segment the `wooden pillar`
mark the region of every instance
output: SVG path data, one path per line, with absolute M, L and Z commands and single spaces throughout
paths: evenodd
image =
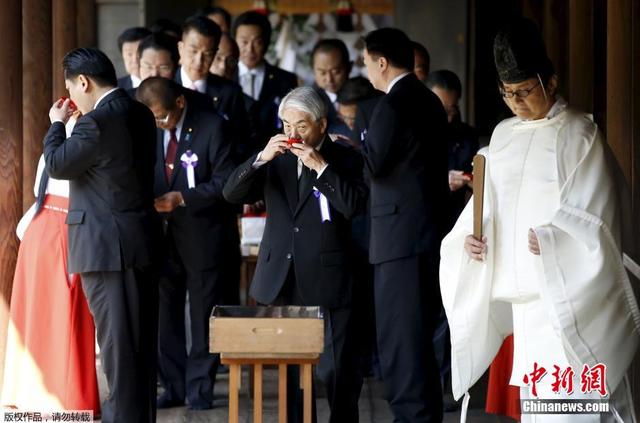
M 563 85 L 567 83 L 568 79 L 567 74 L 567 44 L 568 46 L 566 29 L 568 24 L 567 11 L 568 7 L 567 0 L 544 0 L 542 31 L 547 50 L 548 55 L 553 64 L 560 81 L 560 91 L 562 92 Z
M 632 1 L 631 20 L 631 69 L 636 70 L 632 74 L 632 89 L 630 90 L 632 98 L 631 111 L 632 118 L 631 123 L 632 126 L 631 131 L 632 135 L 631 148 L 631 184 L 633 215 L 635 241 L 640 244 L 640 195 L 640 71 L 640 28 L 640 2 L 636 1 Z M 635 404 L 636 415 L 640 415 L 640 405 L 637 399 L 640 398 L 640 350 L 636 356 L 636 360 L 630 372 L 630 377 L 633 395 L 636 399 Z M 636 251 L 635 257 L 631 257 L 640 264 L 640 251 Z
M 9 306 L 18 245 L 15 229 L 18 221 L 22 214 L 22 61 L 21 0 L 0 0 L 0 36 L 4 44 L 0 51 L 0 68 L 3 74 L 0 83 L 0 162 L 0 231 L 0 385 L 2 380 L 3 366 L 9 317 Z
M 34 201 L 33 189 L 38 160 L 42 152 L 42 140 L 49 126 L 48 111 L 52 102 L 52 84 L 50 68 L 52 50 L 51 39 L 51 0 L 23 0 L 22 4 L 23 46 L 23 148 L 23 190 L 22 207 L 25 212 Z
M 632 138 L 632 70 L 631 20 L 632 0 L 608 0 L 607 5 L 607 83 L 606 106 L 607 110 L 606 123 L 606 137 L 617 159 L 628 182 L 631 182 Z
M 569 0 L 569 67 L 566 84 L 568 91 L 568 101 L 572 106 L 587 112 L 593 113 L 594 106 L 593 102 L 594 68 L 594 52 L 593 41 L 594 37 L 593 26 L 593 0 Z
M 96 7 L 95 0 L 77 0 L 77 46 L 82 47 L 93 47 L 97 46 L 97 26 Z
M 77 26 L 76 19 L 77 13 L 76 0 L 52 0 L 52 63 L 51 72 L 53 92 L 52 101 L 67 93 L 65 86 L 62 68 L 62 59 L 66 53 L 77 46 Z

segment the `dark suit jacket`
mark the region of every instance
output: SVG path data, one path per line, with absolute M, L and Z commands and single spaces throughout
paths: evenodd
M 131 75 L 127 75 L 117 79 L 117 86 L 125 90 L 129 90 L 133 88 L 132 84 Z
M 457 170 L 469 173 L 472 173 L 472 161 L 479 148 L 478 136 L 474 128 L 457 119 L 448 125 L 449 133 L 448 151 L 449 155 L 448 170 Z M 451 208 L 450 213 L 450 221 L 449 228 L 453 227 L 466 204 L 467 198 L 467 194 L 471 189 L 464 187 L 456 191 L 450 193 Z
M 327 109 L 327 121 L 328 123 L 327 132 L 331 134 L 339 134 L 349 138 L 353 138 L 353 133 L 346 124 L 342 120 L 338 115 L 338 113 L 334 105 L 326 93 L 324 89 L 321 88 L 314 83 L 313 86 L 314 90 L 318 93 L 323 100 Z
M 306 305 L 318 305 L 326 307 L 338 307 L 349 303 L 351 294 L 351 261 L 349 256 L 351 242 L 350 219 L 365 206 L 366 188 L 362 180 L 362 163 L 360 155 L 347 147 L 333 143 L 327 136 L 319 152 L 329 165 L 319 178 L 306 186 L 301 200 L 297 201 L 297 157 L 291 153 L 281 155 L 256 170 L 252 166 L 256 157 L 252 157 L 233 172 L 224 189 L 225 198 L 234 203 L 250 203 L 264 198 L 267 210 L 267 221 L 259 253 L 257 267 L 251 287 L 251 294 L 258 302 L 266 304 L 272 303 L 280 292 L 293 261 L 297 286 Z M 332 221 L 322 221 L 319 202 L 312 190 L 313 184 L 328 199 Z
M 231 158 L 236 164 L 241 162 L 256 151 L 257 147 L 253 145 L 251 123 L 245 106 L 242 89 L 238 83 L 226 79 L 217 75 L 209 73 L 207 79 L 205 94 L 210 97 L 216 110 L 228 123 L 228 135 L 227 136 L 232 147 L 231 152 Z M 175 81 L 182 85 L 181 73 L 179 68 L 175 76 Z
M 354 139 L 358 141 L 363 145 L 365 144 L 372 115 L 377 105 L 381 98 L 381 96 L 367 99 L 362 101 L 357 104 L 356 119 L 354 126 Z
M 223 187 L 233 168 L 230 156 L 230 145 L 224 134 L 222 118 L 212 111 L 200 109 L 187 101 L 187 109 L 181 132 L 171 180 L 167 184 L 165 173 L 164 131 L 158 128 L 156 142 L 155 195 L 159 196 L 170 191 L 180 191 L 187 207 L 178 207 L 172 212 L 163 216 L 168 222 L 168 242 L 172 243 L 182 262 L 195 270 L 203 270 L 211 267 L 224 255 L 225 250 L 238 249 L 239 242 L 235 210 L 224 199 L 222 193 Z M 188 149 L 197 155 L 198 162 L 194 169 L 196 188 L 189 188 L 186 169 L 182 166 L 181 157 Z
M 118 89 L 102 99 L 97 108 L 83 116 L 78 120 L 70 137 L 66 141 L 65 126 L 59 122 L 52 124 L 44 139 L 44 154 L 47 172 L 51 177 L 70 180 L 70 207 L 66 221 L 69 226 L 69 252 L 68 271 L 74 273 L 101 271 L 120 271 L 126 268 L 147 266 L 155 261 L 161 234 L 160 218 L 153 207 L 153 192 L 155 157 L 155 122 L 152 113 L 143 104 L 133 101 L 123 90 Z
M 278 116 L 278 108 L 282 99 L 293 89 L 298 86 L 297 76 L 292 73 L 271 65 L 265 62 L 265 74 L 262 88 L 258 100 L 252 105 L 253 109 L 250 112 L 254 118 L 255 129 L 257 136 L 257 148 L 262 149 L 273 135 L 281 132 L 282 128 L 282 124 Z
M 375 264 L 423 253 L 438 254 L 440 242 L 446 225 L 446 216 L 448 209 L 448 162 L 446 138 L 446 115 L 439 99 L 413 75 L 409 74 L 397 82 L 388 94 L 380 98 L 370 121 L 364 147 L 366 165 L 370 179 L 370 208 L 371 220 L 370 261 Z

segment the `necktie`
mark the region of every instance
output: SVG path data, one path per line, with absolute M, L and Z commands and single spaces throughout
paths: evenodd
M 255 82 L 256 76 L 252 71 L 250 74 L 250 96 L 255 99 L 257 100 L 256 96 L 255 95 Z
M 305 193 L 313 176 L 311 170 L 311 169 L 303 165 L 302 166 L 298 181 L 298 200 L 300 201 Z
M 37 215 L 41 210 L 43 206 L 46 195 L 46 190 L 48 185 L 49 177 L 48 173 L 44 170 L 43 170 L 38 188 L 38 192 L 36 200 L 36 206 L 35 215 Z
M 170 183 L 177 151 L 178 147 L 178 144 L 176 136 L 176 128 L 172 128 L 170 131 L 170 137 L 165 157 L 165 175 L 167 183 Z

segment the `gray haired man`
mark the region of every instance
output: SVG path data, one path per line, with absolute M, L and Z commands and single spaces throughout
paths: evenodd
M 365 207 L 366 189 L 362 179 L 362 161 L 359 154 L 349 148 L 332 142 L 326 133 L 326 106 L 320 97 L 312 88 L 302 87 L 293 90 L 284 98 L 279 108 L 279 115 L 283 123 L 284 133 L 273 136 L 263 150 L 236 169 L 225 186 L 224 195 L 229 202 L 241 204 L 264 200 L 267 208 L 267 219 L 250 294 L 261 304 L 319 306 L 324 308 L 325 330 L 325 349 L 321 356 L 317 371 L 326 386 L 331 413 L 330 422 L 358 422 L 358 398 L 362 381 L 356 372 L 349 330 L 352 278 L 350 253 L 351 249 L 351 218 Z M 288 421 L 293 422 L 302 421 L 299 382 L 296 368 L 292 367 L 288 373 Z

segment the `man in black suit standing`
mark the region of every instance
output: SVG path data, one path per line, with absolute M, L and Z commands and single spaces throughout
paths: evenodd
M 352 134 L 346 123 L 342 121 L 338 115 L 338 93 L 348 79 L 352 64 L 349 58 L 349 52 L 344 42 L 339 39 L 322 39 L 316 43 L 311 52 L 311 63 L 314 75 L 314 82 L 313 87 L 323 99 L 327 106 L 328 114 L 328 131 L 332 136 L 341 135 L 342 137 L 351 138 Z
M 232 33 L 237 41 L 240 52 L 240 61 L 238 65 L 239 81 L 244 93 L 255 101 L 249 111 L 253 119 L 257 136 L 256 142 L 260 148 L 265 146 L 270 137 L 282 131 L 282 124 L 278 116 L 278 108 L 281 101 L 287 93 L 296 87 L 298 83 L 296 75 L 272 65 L 267 62 L 264 57 L 267 51 L 270 41 L 272 29 L 268 18 L 261 14 L 254 11 L 249 11 L 240 15 L 235 19 Z
M 159 372 L 165 391 L 158 401 L 158 407 L 183 405 L 186 397 L 191 409 L 211 409 L 213 398 L 213 385 L 219 358 L 209 354 L 208 320 L 214 305 L 219 304 L 223 286 L 239 279 L 240 262 L 238 232 L 234 208 L 223 199 L 222 189 L 232 169 L 229 144 L 223 134 L 223 119 L 214 112 L 196 107 L 186 101 L 182 88 L 173 81 L 162 77 L 152 77 L 144 80 L 138 89 L 137 98 L 149 107 L 156 118 L 157 129 L 155 188 L 156 197 L 155 206 L 165 219 L 166 243 L 173 272 L 164 272 L 160 285 Z M 185 339 L 185 299 L 188 291 L 189 297 L 191 348 L 187 355 Z
M 102 406 L 102 421 L 106 423 L 155 423 L 157 319 L 158 291 L 154 268 L 157 264 L 158 244 L 161 238 L 161 221 L 153 206 L 155 126 L 152 113 L 144 106 L 132 100 L 123 90 L 116 88 L 115 69 L 105 54 L 98 49 L 83 49 L 72 50 L 63 59 L 65 82 L 71 99 L 82 113 L 70 137 L 66 137 L 64 125 L 70 114 L 69 100 L 54 104 L 49 113 L 52 124 L 44 139 L 44 156 L 48 175 L 57 179 L 70 179 L 70 207 L 67 218 L 69 237 L 68 272 L 80 274 L 84 291 L 96 325 L 102 365 L 107 378 L 109 395 Z
M 360 156 L 350 148 L 331 142 L 326 132 L 326 107 L 317 93 L 311 87 L 300 87 L 284 97 L 279 109 L 286 133 L 273 136 L 263 150 L 236 169 L 225 186 L 224 195 L 231 202 L 241 204 L 264 199 L 267 211 L 266 227 L 259 252 L 257 266 L 251 287 L 251 295 L 261 304 L 324 306 L 325 330 L 325 349 L 321 356 L 317 371 L 326 385 L 331 412 L 330 422 L 358 422 L 358 400 L 361 384 L 353 358 L 353 349 L 349 337 L 349 324 L 352 283 L 350 218 L 365 206 L 366 189 L 362 180 L 362 164 Z M 299 393 L 299 378 L 290 373 L 288 418 L 292 422 L 302 421 L 300 402 L 294 399 Z M 287 142 L 294 138 L 298 143 Z
M 183 27 L 182 38 L 178 43 L 181 66 L 175 76 L 176 82 L 185 87 L 207 95 L 211 98 L 216 110 L 229 123 L 228 136 L 232 144 L 232 159 L 238 163 L 244 160 L 258 148 L 253 145 L 251 125 L 245 105 L 241 87 L 236 83 L 209 72 L 210 68 L 215 56 L 222 33 L 217 24 L 204 16 L 195 16 L 187 19 Z
M 397 421 L 416 422 L 438 422 L 442 420 L 442 401 L 439 371 L 431 341 L 436 317 L 440 309 L 440 297 L 438 279 L 439 249 L 444 230 L 448 202 L 447 145 L 444 141 L 447 121 L 441 102 L 412 72 L 414 59 L 412 43 L 401 30 L 384 28 L 370 32 L 365 39 L 364 59 L 369 78 L 374 87 L 388 93 L 379 100 L 371 118 L 364 148 L 366 168 L 370 177 L 370 209 L 371 221 L 370 260 L 374 267 L 374 291 L 379 354 L 388 400 Z
M 117 80 L 118 87 L 128 90 L 137 87 L 141 81 L 139 71 L 139 65 L 137 52 L 140 41 L 152 33 L 147 28 L 139 27 L 133 27 L 124 30 L 118 38 L 118 48 L 121 54 L 125 68 L 127 74 Z

